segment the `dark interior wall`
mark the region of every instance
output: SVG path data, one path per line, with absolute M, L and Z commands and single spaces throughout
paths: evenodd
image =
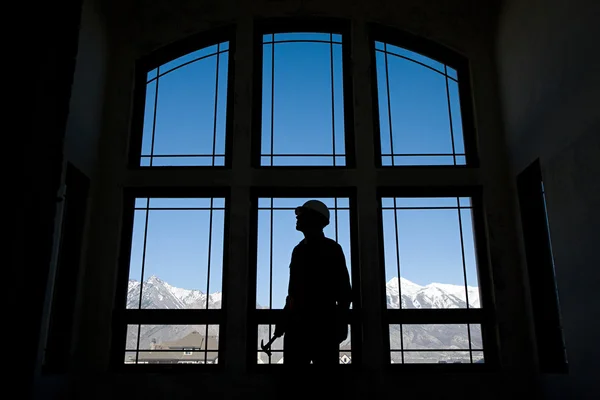
M 597 250 L 600 225 L 597 208 L 600 204 L 600 115 L 598 108 L 600 93 L 600 56 L 598 49 L 600 4 L 595 1 L 507 1 L 501 16 L 498 35 L 497 54 L 504 121 L 513 177 L 536 159 L 540 159 L 548 206 L 548 215 L 564 329 L 569 369 L 568 375 L 543 377 L 548 394 L 560 397 L 568 393 L 584 397 L 598 390 L 597 380 L 599 352 L 597 342 L 600 332 L 599 319 L 591 316 L 600 305 L 598 293 L 600 259 Z
M 88 0 L 83 2 L 81 18 L 81 28 L 79 35 L 78 50 L 67 125 L 65 136 L 65 157 L 84 173 L 89 176 L 93 175 L 97 160 L 98 145 L 102 124 L 102 117 L 108 58 L 108 40 L 105 22 L 96 0 Z
M 348 18 L 360 28 L 357 34 L 364 34 L 365 22 L 376 22 L 414 33 L 445 45 L 468 57 L 471 65 L 473 95 L 481 167 L 470 175 L 472 183 L 483 185 L 486 204 L 486 218 L 490 242 L 489 251 L 494 270 L 495 296 L 500 334 L 502 373 L 474 377 L 468 374 L 415 376 L 401 379 L 405 391 L 419 393 L 426 387 L 432 393 L 447 395 L 450 387 L 468 385 L 470 393 L 497 398 L 524 391 L 517 384 L 527 382 L 531 359 L 527 318 L 519 257 L 515 241 L 513 197 L 501 126 L 494 61 L 493 42 L 495 31 L 496 3 L 465 0 L 451 3 L 436 1 L 357 1 L 352 3 L 330 0 L 326 1 L 259 1 L 255 2 L 203 1 L 103 2 L 106 34 L 102 30 L 101 17 L 85 16 L 89 42 L 80 41 L 80 49 L 91 66 L 76 76 L 83 82 L 93 77 L 100 79 L 106 70 L 106 85 L 104 93 L 99 82 L 77 83 L 82 99 L 80 103 L 72 104 L 72 110 L 84 118 L 73 117 L 73 132 L 87 131 L 85 138 L 74 138 L 68 146 L 88 152 L 97 147 L 97 175 L 93 181 L 89 230 L 86 236 L 85 273 L 81 286 L 74 365 L 78 373 L 71 377 L 75 395 L 100 398 L 126 393 L 149 396 L 198 394 L 196 389 L 185 385 L 191 377 L 164 376 L 153 378 L 145 375 L 125 376 L 107 375 L 112 309 L 115 293 L 121 222 L 121 190 L 126 185 L 145 182 L 145 175 L 131 173 L 126 170 L 134 65 L 138 57 L 162 46 L 210 28 L 232 23 L 238 24 L 238 38 L 251 36 L 253 19 L 257 17 L 321 16 Z M 225 391 L 233 396 L 273 383 L 272 378 L 251 377 L 232 374 L 216 378 L 194 376 L 195 385 L 200 384 L 208 391 Z M 398 375 L 384 378 L 375 371 L 347 381 L 349 390 L 397 393 Z M 235 115 L 249 113 L 242 99 L 252 97 L 246 91 L 237 91 Z M 360 115 L 354 123 L 357 127 L 370 125 L 370 120 Z M 249 51 L 240 51 L 239 57 L 250 67 Z M 369 78 L 369 69 L 357 71 L 366 82 Z M 371 102 L 368 98 L 355 97 L 355 104 Z M 82 98 L 87 91 L 94 92 L 94 99 Z M 107 48 L 111 63 L 104 64 Z M 418 181 L 420 172 L 416 169 L 414 181 Z M 88 45 L 95 50 L 81 50 Z M 96 143 L 98 129 L 102 134 Z M 86 121 L 85 116 L 90 116 L 92 123 Z M 90 161 L 79 159 L 83 165 Z
M 9 289 L 9 314 L 9 320 L 17 326 L 20 340 L 29 344 L 23 348 L 8 346 L 10 358 L 16 357 L 17 365 L 10 368 L 9 379 L 13 383 L 13 375 L 19 374 L 19 397 L 29 398 L 40 360 L 39 343 L 47 280 L 54 241 L 56 221 L 57 198 L 64 164 L 63 143 L 75 63 L 81 8 L 81 1 L 66 1 L 55 4 L 44 3 L 26 11 L 29 32 L 17 40 L 19 46 L 23 51 L 22 58 L 15 54 L 29 74 L 28 78 L 16 81 L 23 98 L 10 98 L 17 111 L 24 111 L 24 118 L 19 119 L 20 128 L 10 135 L 17 138 L 18 144 L 22 139 L 25 150 L 15 164 L 23 167 L 24 175 L 17 175 L 24 185 L 18 187 L 16 208 L 10 208 L 9 223 L 14 221 L 13 231 L 8 231 L 10 252 L 13 257 L 9 262 L 9 275 L 14 274 Z M 25 15 L 17 13 L 11 15 Z

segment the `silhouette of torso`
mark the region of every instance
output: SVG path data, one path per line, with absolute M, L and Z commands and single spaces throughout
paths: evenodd
M 344 256 L 341 246 L 333 240 L 323 236 L 310 241 L 302 240 L 294 249 L 290 266 L 290 277 L 288 294 L 293 301 L 292 310 L 294 314 L 310 314 L 315 317 L 324 316 L 335 312 L 337 301 L 350 303 L 349 279 Z

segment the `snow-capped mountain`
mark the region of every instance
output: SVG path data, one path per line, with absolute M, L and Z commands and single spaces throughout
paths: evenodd
M 178 288 L 173 286 L 153 275 L 142 283 L 135 280 L 129 280 L 127 300 L 127 309 L 206 309 L 207 295 L 199 290 L 193 290 Z M 221 293 L 218 292 L 208 295 L 208 309 L 217 309 L 221 308 Z M 141 307 L 139 307 L 140 295 L 140 289 L 142 289 Z
M 470 362 L 469 335 L 470 335 L 472 349 L 482 349 L 481 330 L 479 325 L 470 325 L 470 332 L 465 324 L 429 324 L 425 325 L 390 325 L 389 331 L 391 355 L 393 362 L 402 362 L 402 352 L 393 350 L 422 350 L 417 352 L 404 351 L 404 362 Z M 221 309 L 221 293 L 213 293 L 208 296 L 201 291 L 178 288 L 171 285 L 156 276 L 152 276 L 142 283 L 134 280 L 129 281 L 127 309 L 139 309 L 140 289 L 142 289 L 141 309 L 193 309 L 206 308 L 207 297 L 209 309 Z M 436 283 L 420 286 L 401 277 L 399 291 L 397 277 L 386 283 L 386 293 L 388 308 L 399 308 L 400 303 L 399 292 L 403 293 L 401 299 L 403 308 L 466 308 L 466 296 L 464 286 Z M 210 325 L 206 333 L 206 325 L 141 325 L 139 332 L 139 349 L 149 349 L 152 342 L 158 343 L 177 340 L 196 330 L 204 335 L 218 336 L 218 325 Z M 259 362 L 268 364 L 269 360 L 265 353 L 259 351 L 261 340 L 268 341 L 275 327 L 261 324 L 258 328 L 257 354 Z M 135 351 L 138 335 L 138 325 L 129 325 L 127 335 L 127 349 Z M 271 363 L 277 363 L 282 359 L 283 341 L 281 337 L 273 343 Z M 468 287 L 468 298 L 470 307 L 479 307 L 479 292 L 477 287 Z M 340 350 L 350 350 L 351 340 L 350 335 L 340 346 Z M 484 353 L 473 351 L 473 360 L 480 359 Z M 443 349 L 460 351 L 434 351 Z
M 410 281 L 404 278 L 400 278 L 400 289 L 398 286 L 398 278 L 392 278 L 386 285 L 386 301 L 389 309 L 396 309 L 400 308 L 400 298 L 399 294 L 401 293 L 401 308 L 435 308 L 439 309 L 460 308 L 466 308 L 467 297 L 465 287 L 461 285 L 456 285 L 436 283 L 432 283 L 425 286 L 421 286 Z M 476 308 L 480 308 L 479 293 L 479 287 L 468 286 L 468 297 L 469 307 Z
M 152 276 L 142 283 L 135 280 L 129 280 L 127 299 L 127 309 L 206 309 L 207 299 L 209 309 L 221 309 L 222 294 L 218 292 L 212 293 L 208 296 L 199 290 L 185 289 L 174 287 L 156 276 Z M 139 347 L 141 349 L 149 349 L 152 341 L 159 343 L 180 339 L 195 330 L 206 336 L 206 325 L 141 325 Z M 138 325 L 129 325 L 127 332 L 127 339 L 126 343 L 127 349 L 135 349 L 137 345 L 138 331 Z M 211 325 L 208 329 L 208 335 L 218 336 L 218 326 Z M 140 304 L 140 290 L 142 291 L 141 308 Z

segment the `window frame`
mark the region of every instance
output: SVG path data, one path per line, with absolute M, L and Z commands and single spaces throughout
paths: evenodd
M 247 365 L 248 371 L 255 372 L 266 370 L 276 372 L 282 369 L 276 364 L 257 364 L 256 359 L 259 325 L 273 325 L 282 319 L 283 309 L 256 309 L 258 267 L 257 263 L 258 251 L 258 234 L 259 198 L 302 198 L 341 197 L 348 198 L 349 205 L 350 243 L 351 252 L 348 267 L 352 285 L 352 306 L 350 310 L 348 323 L 351 327 L 351 342 L 352 364 L 344 364 L 344 368 L 357 369 L 361 366 L 362 343 L 360 339 L 362 327 L 360 318 L 361 302 L 361 293 L 358 238 L 357 221 L 357 195 L 355 187 L 326 188 L 312 187 L 295 188 L 281 187 L 252 187 L 251 192 L 251 218 L 249 240 L 250 238 L 248 289 L 248 298 Z
M 371 62 L 371 78 L 374 133 L 373 135 L 375 152 L 374 157 L 377 168 L 389 168 L 393 169 L 412 168 L 445 168 L 449 169 L 466 168 L 477 168 L 480 164 L 477 148 L 476 126 L 474 118 L 470 68 L 468 59 L 460 54 L 448 48 L 429 39 L 423 38 L 407 32 L 383 26 L 379 24 L 372 23 L 368 25 L 369 47 Z M 465 152 L 465 165 L 399 165 L 387 166 L 382 163 L 380 116 L 379 107 L 379 95 L 377 83 L 376 52 L 375 43 L 377 41 L 400 47 L 427 57 L 453 68 L 457 71 L 462 127 Z
M 228 287 L 227 266 L 229 253 L 230 217 L 230 189 L 226 187 L 196 188 L 187 188 L 146 187 L 142 188 L 127 188 L 123 189 L 122 201 L 123 211 L 115 302 L 113 313 L 112 337 L 110 355 L 110 369 L 121 373 L 126 371 L 147 372 L 173 370 L 179 371 L 205 369 L 213 370 L 222 368 L 221 364 L 125 364 L 123 360 L 128 325 L 219 325 L 219 338 L 218 359 L 222 358 L 226 353 L 225 339 L 227 320 L 227 295 Z M 135 209 L 135 198 L 146 198 L 202 198 L 219 197 L 224 198 L 223 259 L 222 284 L 221 290 L 223 294 L 220 309 L 192 309 L 180 310 L 158 309 L 126 309 L 133 233 Z
M 262 169 L 347 169 L 356 167 L 354 123 L 352 69 L 351 54 L 351 20 L 330 18 L 264 18 L 255 20 L 254 29 L 254 45 L 253 52 L 254 62 L 253 75 L 253 92 L 251 154 L 251 164 L 253 168 Z M 344 133 L 345 165 L 341 166 L 325 165 L 261 166 L 262 127 L 263 71 L 263 35 L 267 34 L 288 33 L 307 33 L 309 32 L 317 32 L 338 34 L 342 35 L 342 76 L 344 119 Z
M 382 197 L 470 197 L 472 212 L 475 255 L 477 264 L 477 272 L 480 295 L 480 308 L 450 309 L 388 309 L 386 305 L 386 284 L 385 279 L 381 280 L 380 286 L 383 296 L 381 300 L 384 326 L 384 359 L 388 369 L 415 370 L 469 371 L 470 372 L 499 370 L 498 339 L 495 306 L 492 293 L 493 288 L 491 270 L 491 263 L 489 258 L 484 215 L 483 192 L 481 186 L 423 187 L 402 187 L 382 186 L 377 188 L 378 212 L 378 220 L 379 248 L 380 272 L 385 278 L 385 254 Z M 389 329 L 391 324 L 481 324 L 483 351 L 486 362 L 479 364 L 391 364 Z
M 128 144 L 128 153 L 127 168 L 131 170 L 180 169 L 231 169 L 231 158 L 233 139 L 233 117 L 235 64 L 236 26 L 223 26 L 206 32 L 202 32 L 165 46 L 139 58 L 134 65 L 133 103 L 130 119 L 130 132 Z M 165 63 L 186 55 L 200 49 L 219 43 L 229 41 L 227 75 L 227 91 L 225 129 L 225 143 L 224 166 L 195 166 L 191 165 L 171 166 L 144 166 L 140 165 L 142 149 L 147 81 L 147 73 Z
M 552 248 L 545 191 L 540 160 L 536 159 L 519 173 L 516 177 L 517 194 L 519 205 L 522 240 L 529 283 L 530 301 L 533 317 L 533 326 L 536 356 L 538 367 L 541 373 L 565 374 L 569 372 L 569 366 L 564 333 L 564 327 L 557 284 L 555 263 Z

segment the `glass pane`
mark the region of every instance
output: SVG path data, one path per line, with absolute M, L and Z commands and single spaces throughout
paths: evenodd
M 459 92 L 458 83 L 452 80 L 448 80 L 448 89 L 450 97 L 450 106 L 452 121 L 452 127 L 454 139 L 455 151 L 457 153 L 465 153 L 462 125 L 462 117 L 461 112 Z
M 314 40 L 321 41 L 325 41 L 330 42 L 330 33 L 305 32 L 300 32 L 296 33 L 279 33 L 275 34 L 275 42 L 292 40 L 307 41 Z
M 150 157 L 141 157 L 140 162 L 140 166 L 145 167 L 150 166 Z
M 457 80 L 458 79 L 457 72 L 455 69 L 448 67 L 447 68 L 447 72 L 448 76 L 452 78 Z
M 345 157 L 341 157 L 337 156 L 339 157 L 335 157 L 335 166 L 339 166 L 338 167 L 342 166 L 346 166 L 346 164 Z
M 293 210 L 275 210 L 273 213 L 273 268 L 272 272 L 273 282 L 272 294 L 273 300 L 273 308 L 281 309 L 284 307 L 288 289 L 289 275 L 289 268 L 292 252 L 295 246 L 304 238 L 301 232 L 296 230 L 296 217 Z
M 213 208 L 224 208 L 225 206 L 225 199 L 223 198 L 213 198 Z
M 283 363 L 283 337 L 278 338 L 271 344 L 271 357 L 261 349 L 261 342 L 267 344 L 275 331 L 276 325 L 258 325 L 257 358 L 257 364 L 279 364 Z
M 383 233 L 384 245 L 384 256 L 386 283 L 386 298 L 387 308 L 395 309 L 399 309 L 401 304 L 400 301 L 404 302 L 404 297 L 400 298 L 398 283 L 398 263 L 396 241 L 396 225 L 394 217 L 394 210 L 384 210 L 382 212 Z
M 217 57 L 213 56 L 193 63 L 160 77 L 155 131 L 154 150 L 154 155 L 184 155 L 213 154 L 215 103 L 216 67 Z M 224 137 L 224 122 L 216 134 Z M 219 93 L 220 97 L 226 98 L 226 92 Z M 217 111 L 225 112 L 218 107 Z M 222 63 L 225 69 L 227 63 Z M 154 161 L 161 163 L 160 159 Z
M 402 339 L 401 330 L 401 325 L 397 324 L 390 324 L 389 326 L 389 330 L 390 350 L 392 351 L 396 351 L 401 352 L 402 350 L 402 344 L 401 337 Z
M 420 325 L 412 324 L 404 324 L 402 328 L 404 350 L 440 350 L 469 349 L 469 342 L 467 328 L 467 324 L 424 324 Z
M 378 91 L 379 123 L 381 147 L 381 154 L 391 154 L 389 117 L 388 98 L 386 75 L 385 53 L 380 52 L 376 52 L 377 85 Z M 384 162 L 385 165 L 391 165 L 391 157 L 390 157 L 387 164 Z
M 409 364 L 415 363 L 424 364 L 437 364 L 441 363 L 446 364 L 459 364 L 470 363 L 470 356 L 468 351 L 435 352 L 424 352 L 404 351 L 404 363 Z
M 469 197 L 460 197 L 459 199 L 459 203 L 460 207 L 470 207 L 471 205 L 471 198 Z
M 262 80 L 263 84 L 262 99 L 263 103 L 262 108 L 262 119 L 261 154 L 271 155 L 273 151 L 271 142 L 272 138 L 272 118 L 274 116 L 273 91 L 273 84 L 272 80 L 274 75 L 272 73 L 274 66 L 272 63 L 273 57 L 272 58 L 273 45 L 263 45 L 263 71 Z M 271 165 L 271 157 L 261 157 L 261 165 Z
M 417 208 L 425 208 L 448 207 L 457 207 L 458 203 L 456 202 L 458 201 L 456 197 L 397 197 L 396 200 L 396 207 L 400 208 L 404 207 Z
M 394 156 L 394 166 L 407 166 L 414 165 L 412 166 L 429 165 L 454 165 L 454 157 L 450 155 L 451 156 Z
M 339 364 L 352 364 L 351 336 L 351 325 L 348 325 L 348 335 L 346 339 L 340 343 L 339 350 L 340 350 L 339 355 Z
M 275 156 L 273 159 L 273 166 L 333 166 L 333 156 L 309 156 L 305 157 L 291 156 Z M 342 157 L 338 157 L 338 161 L 339 159 Z
M 456 156 L 456 165 L 466 165 L 466 157 L 464 156 Z
M 156 78 L 157 76 L 157 70 L 156 68 L 148 72 L 147 77 L 147 81 L 149 81 Z
M 384 256 L 387 286 L 387 308 L 467 308 L 467 295 L 465 287 L 461 246 L 464 242 L 466 265 L 470 263 L 468 253 L 474 260 L 474 247 L 471 231 L 463 230 L 463 234 L 467 234 L 461 244 L 458 209 L 424 209 L 398 209 L 395 215 L 393 210 L 382 209 L 384 244 Z M 399 198 L 396 203 L 405 207 L 438 207 L 457 206 L 457 198 L 432 198 L 428 199 L 408 198 Z M 469 287 L 469 302 L 472 307 L 479 307 L 479 291 L 475 280 L 474 285 Z M 468 279 L 476 279 L 476 266 L 467 270 Z M 402 279 L 398 288 L 398 268 Z M 383 204 L 391 205 L 388 199 L 382 199 Z
M 467 279 L 469 303 L 469 307 L 474 308 L 480 308 L 480 294 L 478 284 L 478 271 L 475 248 L 474 235 L 474 231 L 472 215 L 472 209 L 461 209 L 460 212 L 463 237 L 465 263 Z
M 223 154 L 225 150 L 225 125 L 227 94 L 227 81 L 228 53 L 220 53 L 191 63 L 161 76 L 158 80 L 158 98 L 154 139 L 154 155 L 176 155 Z M 153 159 L 152 165 L 162 166 L 175 165 L 212 165 L 213 158 L 183 158 L 179 157 L 167 158 Z M 201 53 L 208 53 L 205 48 L 176 60 L 168 65 L 192 59 Z M 148 153 L 151 134 L 144 129 L 144 153 Z M 217 88 L 217 58 L 219 67 L 218 82 Z M 150 115 L 147 106 L 146 119 Z M 216 46 L 212 46 L 212 51 L 216 50 Z M 165 70 L 161 67 L 161 73 Z
M 142 142 L 142 146 L 141 155 L 150 155 L 152 148 L 152 138 L 154 123 L 154 119 L 155 101 L 157 81 L 156 80 L 151 82 L 146 85 L 146 91 L 144 115 L 143 131 Z
M 466 296 L 465 291 L 460 237 L 457 210 L 430 209 L 426 210 L 397 210 L 398 228 L 398 243 L 400 255 L 400 272 L 402 277 L 401 290 L 403 303 L 406 302 L 406 308 L 466 308 Z M 393 246 L 396 244 L 385 241 L 385 246 Z
M 329 43 L 276 43 L 273 57 L 271 44 L 263 46 L 263 72 L 262 139 L 261 150 L 262 154 L 288 155 L 293 154 L 333 154 L 334 145 L 338 154 L 344 150 L 344 121 L 342 75 L 342 61 L 341 44 L 333 45 L 333 82 L 332 78 L 332 48 Z M 279 157 L 273 161 L 273 166 L 298 165 L 333 165 L 333 157 Z M 295 40 L 302 38 L 323 36 L 323 34 L 275 34 L 277 41 L 281 37 Z M 268 160 L 262 159 L 263 165 L 269 165 Z M 329 33 L 324 36 L 329 41 Z M 335 141 L 333 135 L 335 122 Z M 332 106 L 332 92 L 334 102 Z
M 335 205 L 335 199 L 333 198 L 312 197 L 300 198 L 286 198 L 280 197 L 282 198 L 273 198 L 273 208 L 290 208 L 294 209 L 299 206 L 310 200 L 314 199 L 318 200 L 322 202 L 329 208 L 331 212 Z M 340 198 L 337 199 L 340 200 Z
M 221 156 L 220 160 L 216 157 L 207 156 L 173 157 L 164 156 L 160 157 L 153 157 L 152 162 L 152 166 L 156 167 L 160 167 L 191 166 L 216 166 L 223 165 L 222 158 Z
M 284 307 L 288 289 L 289 277 L 289 268 L 293 248 L 305 238 L 302 233 L 296 230 L 296 221 L 295 208 L 314 198 L 273 198 L 272 222 L 271 218 L 271 203 L 269 198 L 259 198 L 257 258 L 257 308 L 269 308 L 280 309 Z M 330 223 L 324 230 L 325 236 L 336 240 L 336 222 L 337 220 L 337 240 L 344 253 L 349 274 L 351 280 L 350 213 L 349 209 L 338 209 L 336 219 L 335 198 L 318 198 L 330 208 Z M 348 205 L 348 198 L 338 198 L 338 205 Z M 274 226 L 271 233 L 271 222 Z
M 143 208 L 143 209 L 147 208 L 148 204 L 148 199 L 146 198 L 136 198 L 135 201 L 135 208 Z
M 463 324 L 425 324 L 421 325 L 409 324 L 400 325 L 392 324 L 389 328 L 390 351 L 391 363 L 396 364 L 402 363 L 404 358 L 404 363 L 471 363 L 467 325 Z M 474 331 L 477 336 L 480 325 L 471 325 L 471 340 L 480 341 L 472 335 Z M 483 357 L 483 352 L 473 352 L 473 361 L 475 362 Z
M 219 325 L 128 325 L 128 332 L 140 330 L 140 337 L 137 355 L 137 363 L 144 364 L 213 364 L 217 362 L 219 346 Z M 135 363 L 135 352 L 126 352 L 125 363 Z M 125 348 L 136 348 L 136 343 L 130 343 L 129 335 Z
M 138 347 L 138 342 L 139 325 L 127 325 L 126 341 L 125 345 L 125 349 L 128 350 L 137 351 Z
M 393 165 L 401 166 L 418 165 L 455 165 L 454 153 L 464 153 L 464 146 L 460 113 L 460 103 L 458 97 L 458 82 L 448 78 L 448 91 L 446 87 L 446 81 L 444 65 L 428 57 L 391 45 L 387 45 L 388 54 L 380 51 L 376 51 L 376 58 L 379 116 L 382 165 L 386 166 Z M 375 42 L 376 49 L 381 49 L 381 43 Z M 455 75 L 457 70 L 449 69 L 450 74 Z M 398 154 L 392 159 L 386 157 L 391 154 Z M 448 107 L 448 95 L 450 95 L 450 111 Z M 464 160 L 460 159 L 457 164 L 462 165 Z M 452 125 L 449 110 L 452 114 Z M 455 151 L 453 151 L 453 135 Z M 423 65 L 410 60 L 416 60 Z
M 383 197 L 385 198 L 381 198 L 381 206 L 385 208 L 394 207 L 394 198 L 388 197 Z
M 474 363 L 483 363 L 485 362 L 484 358 L 484 354 L 483 352 L 476 351 L 472 352 L 473 362 Z
M 125 352 L 125 356 L 124 363 L 127 364 L 135 364 L 136 362 L 136 352 Z
M 392 166 L 392 157 L 387 156 L 383 156 L 382 159 L 382 166 Z
M 258 204 L 259 208 L 267 208 L 271 207 L 271 199 L 269 198 L 259 198 L 258 200 Z
M 330 64 L 330 49 L 329 45 L 315 43 L 288 43 L 276 45 L 275 53 L 275 89 L 274 102 L 275 106 L 274 119 L 274 154 L 293 154 L 297 153 L 306 154 L 332 154 L 331 87 Z
M 444 65 L 441 63 L 428 57 L 424 56 L 420 54 L 397 46 L 386 44 L 386 50 L 391 53 L 395 54 L 417 61 L 430 67 L 440 72 L 444 73 Z
M 144 248 L 144 235 L 146 223 L 146 215 L 147 211 L 143 210 L 134 210 L 134 220 L 132 236 L 129 275 L 129 283 L 126 306 L 127 309 L 135 309 L 140 307 L 140 283 L 142 279 L 142 268 Z
M 271 157 L 261 157 L 261 166 L 273 166 Z
M 224 227 L 224 210 L 212 210 L 200 210 L 177 209 L 163 210 L 151 209 L 147 218 L 147 230 L 143 277 L 142 272 L 143 239 L 146 226 L 146 210 L 135 210 L 127 308 L 158 309 L 178 309 L 221 308 L 221 293 Z M 202 206 L 202 202 L 210 199 L 150 199 L 151 206 L 183 207 L 191 205 Z M 140 289 L 142 289 L 140 306 Z
M 258 210 L 258 229 L 257 260 L 257 309 L 266 308 L 271 308 L 271 279 L 270 275 L 271 265 L 271 255 L 270 251 L 271 247 L 271 214 L 270 210 Z
M 337 201 L 337 207 L 340 208 L 349 208 L 349 199 L 347 198 L 338 198 Z
M 227 105 L 228 66 L 229 57 L 229 53 L 224 53 L 219 56 L 218 82 L 217 95 L 216 133 L 214 147 L 214 152 L 212 149 L 208 152 L 211 154 L 225 154 L 225 137 L 226 127 Z
M 403 352 L 399 351 L 393 351 L 391 352 L 390 353 L 391 359 L 391 363 L 394 364 L 402 364 L 403 362 Z
M 212 45 L 187 54 L 177 58 L 160 66 L 160 75 L 167 73 L 175 68 L 184 64 L 200 58 L 209 56 L 215 54 L 217 51 L 217 45 Z
M 151 209 L 154 208 L 173 208 L 177 209 L 184 208 L 211 208 L 211 198 L 150 198 L 149 204 Z M 214 199 L 213 202 L 214 205 Z
M 343 84 L 342 45 L 332 45 L 332 58 L 330 57 L 333 63 L 333 75 L 332 79 L 333 83 L 333 95 L 332 99 L 333 105 L 334 115 L 335 149 L 335 153 L 338 155 L 345 154 L 345 148 L 344 135 L 345 127 L 344 123 L 343 90 Z
M 475 350 L 475 349 L 479 350 L 483 349 L 483 344 L 481 326 L 480 324 L 472 324 L 468 327 L 470 328 L 471 344 L 471 348 Z

